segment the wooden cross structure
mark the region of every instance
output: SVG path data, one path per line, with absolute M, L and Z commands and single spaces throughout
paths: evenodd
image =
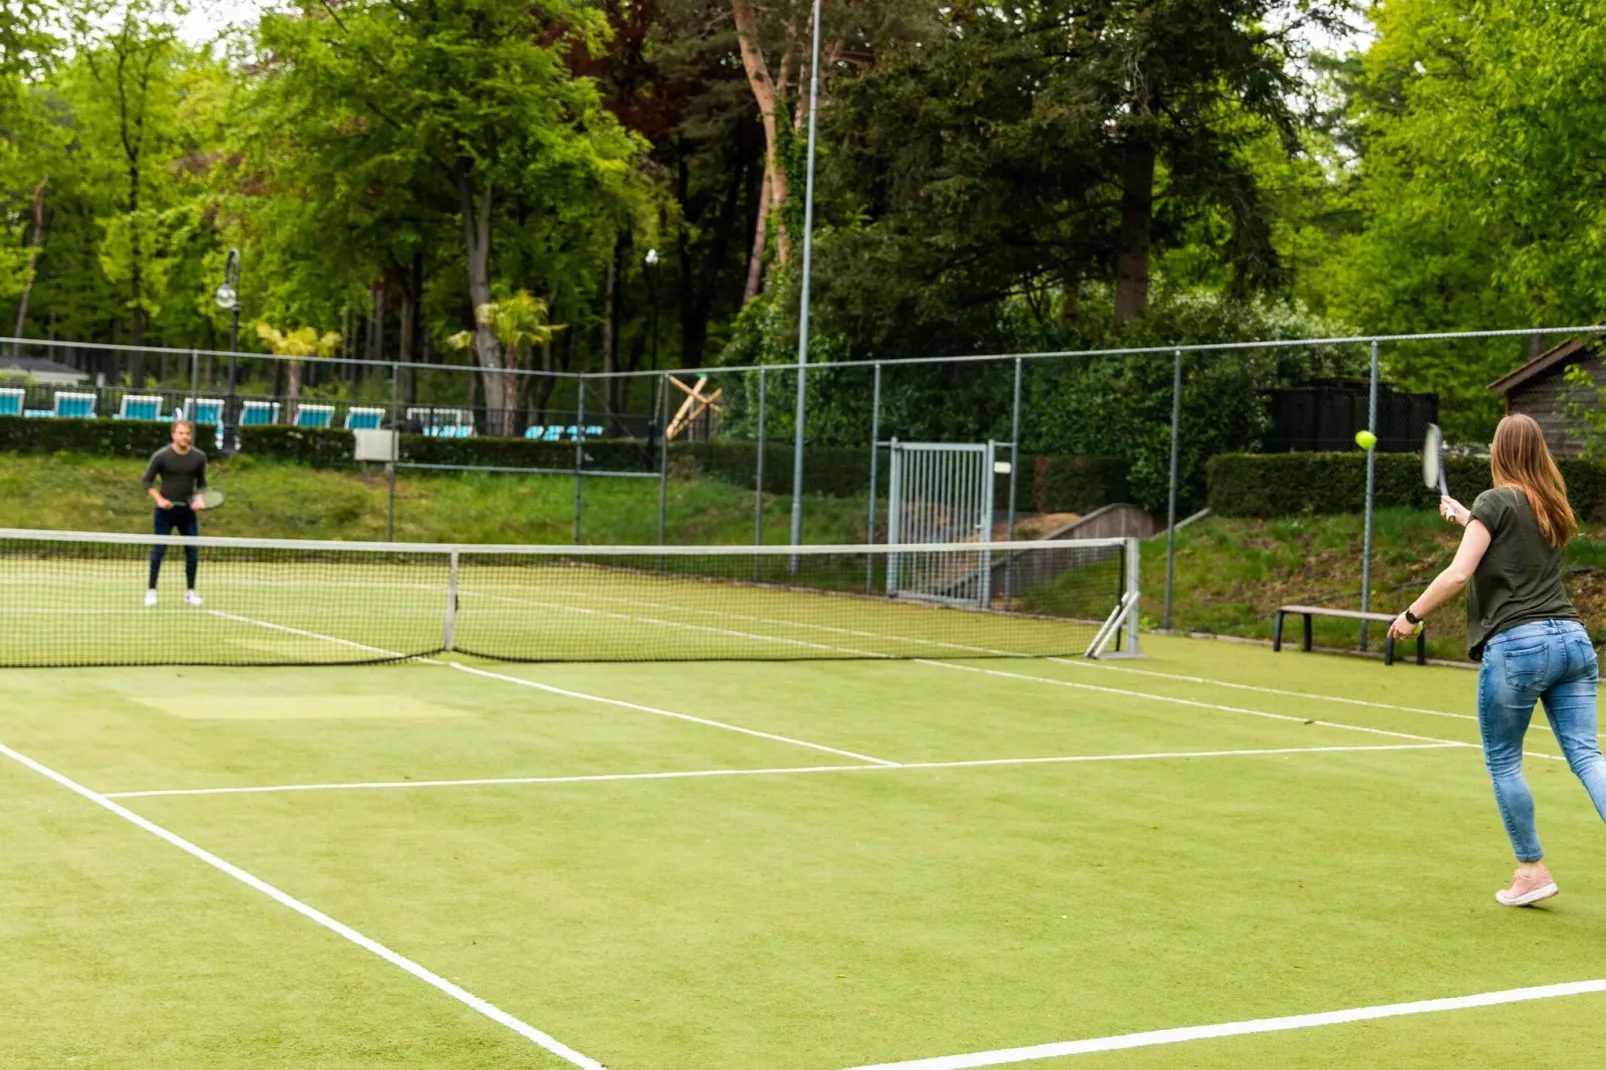
M 680 407 L 669 424 L 666 433 L 667 440 L 672 441 L 685 431 L 708 410 L 718 413 L 722 413 L 722 387 L 711 394 L 702 393 L 709 379 L 705 375 L 699 377 L 693 386 L 687 385 L 674 376 L 669 376 L 669 381 L 686 395 Z

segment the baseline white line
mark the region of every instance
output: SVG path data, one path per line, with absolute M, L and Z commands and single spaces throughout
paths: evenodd
M 0 753 L 149 833 L 397 967 L 489 1019 L 505 1027 L 582 1070 L 607 1070 L 603 1065 L 400 954 L 176 834 L 0 742 Z
M 1062 1057 L 1228 1037 L 1337 1025 L 1412 1015 L 1487 1007 L 1571 996 L 1606 992 L 1606 979 L 1522 988 L 1472 995 L 1273 1018 L 1159 1030 L 1115 1036 L 861 1066 L 851 1070 L 968 1070 Z
M 1318 753 L 1415 751 L 1467 747 L 1471 744 L 1438 743 L 1337 746 L 1012 758 L 910 763 L 891 765 L 857 765 L 746 769 L 728 769 L 539 777 L 518 777 L 372 782 L 327 783 L 106 792 L 106 799 L 255 794 L 295 792 L 563 784 L 684 779 L 745 776 L 776 776 L 821 773 L 925 770 L 1001 766 L 1230 757 Z
M 466 673 L 540 690 L 553 694 L 599 703 L 722 729 L 756 737 L 850 758 L 880 766 L 899 766 L 900 763 L 786 736 L 770 733 L 709 719 L 616 699 L 569 690 L 531 680 L 470 667 L 454 661 L 447 663 L 453 668 Z

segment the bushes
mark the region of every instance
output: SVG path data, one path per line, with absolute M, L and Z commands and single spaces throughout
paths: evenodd
M 103 456 L 124 456 L 147 457 L 170 441 L 169 425 L 162 422 L 126 421 L 103 419 L 80 419 L 0 417 L 0 451 L 26 453 L 78 452 Z
M 1366 456 L 1358 451 L 1345 453 L 1229 454 L 1212 458 L 1208 466 L 1209 505 L 1213 512 L 1224 516 L 1273 517 L 1305 513 L 1330 514 L 1361 512 L 1364 507 Z M 1377 454 L 1373 502 L 1378 508 L 1403 507 L 1430 509 L 1437 505 L 1437 494 L 1422 485 L 1420 459 L 1414 454 Z M 1596 462 L 1568 460 L 1560 462 L 1575 512 L 1584 520 L 1606 519 L 1606 467 Z M 1452 495 L 1467 504 L 1492 484 L 1487 460 L 1451 457 L 1446 459 L 1446 475 Z
M 1131 501 L 1127 480 L 1128 465 L 1119 458 L 1042 455 L 1031 458 L 1022 458 L 1022 472 L 1018 474 L 1018 493 L 1022 504 L 1031 503 L 1038 512 L 1087 512 L 1107 504 Z

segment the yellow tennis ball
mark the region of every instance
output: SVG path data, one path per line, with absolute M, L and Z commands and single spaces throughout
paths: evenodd
M 1361 448 L 1367 450 L 1371 449 L 1376 445 L 1377 439 L 1376 435 L 1368 430 L 1364 429 L 1357 432 L 1355 436 L 1355 442 Z

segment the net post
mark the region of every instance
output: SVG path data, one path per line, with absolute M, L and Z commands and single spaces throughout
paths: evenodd
M 758 412 L 756 436 L 757 445 L 755 487 L 754 545 L 762 545 L 763 496 L 765 449 L 765 427 L 767 404 L 767 375 L 764 367 L 760 365 L 759 374 Z
M 983 507 L 983 518 L 985 526 L 981 534 L 985 542 L 990 544 L 993 536 L 992 528 L 996 504 L 995 499 L 996 472 L 995 467 L 996 443 L 990 439 L 986 445 L 982 470 L 979 474 L 981 485 L 978 489 L 980 502 Z M 979 581 L 978 604 L 981 609 L 991 609 L 992 551 L 988 549 L 982 553 Z
M 1007 515 L 1006 541 L 1013 542 L 1017 511 L 1017 492 L 1019 473 L 1019 448 L 1023 362 L 1018 356 L 1014 361 L 1010 461 Z M 1007 610 L 1012 602 L 1012 583 L 1014 567 L 1014 558 L 1012 553 L 1006 560 L 1004 571 L 1004 605 Z
M 669 383 L 667 375 L 660 378 L 658 385 L 658 421 L 660 456 L 657 531 L 659 547 L 664 545 L 666 534 L 667 481 L 669 445 L 668 432 L 668 393 Z M 658 560 L 658 569 L 662 572 L 664 564 L 661 555 Z
M 397 463 L 399 459 L 399 429 L 398 418 L 399 365 L 393 361 L 391 369 L 390 425 L 394 443 L 391 457 L 387 464 L 387 514 L 386 541 L 394 541 L 395 506 L 397 479 Z
M 585 392 L 586 378 L 584 373 L 580 373 L 577 382 L 577 403 L 575 437 L 574 473 L 573 544 L 579 545 L 581 540 L 582 489 L 582 474 L 584 454 L 585 420 Z
M 1141 620 L 1141 541 L 1137 538 L 1131 537 L 1126 540 L 1125 553 L 1125 590 L 1122 594 L 1132 594 L 1137 600 L 1133 611 L 1129 616 L 1127 622 L 1127 655 L 1134 657 L 1141 656 L 1140 642 Z
M 1367 450 L 1363 542 L 1363 568 L 1361 602 L 1362 612 L 1370 612 L 1370 593 L 1376 445 Z M 1370 346 L 1368 429 L 1375 437 L 1376 432 L 1379 377 L 1379 343 L 1374 339 Z M 1368 621 L 1362 619 L 1359 630 L 1360 649 L 1364 652 L 1368 647 Z
M 458 597 L 459 561 L 460 555 L 456 550 L 449 554 L 447 598 L 444 621 L 443 648 L 446 653 L 454 650 L 456 617 Z
M 867 524 L 866 543 L 873 546 L 877 501 L 879 425 L 882 364 L 876 361 L 873 366 L 872 413 L 870 440 L 869 498 Z M 865 589 L 867 595 L 873 592 L 874 554 L 867 556 Z
M 1175 351 L 1173 379 L 1173 402 L 1171 427 L 1166 564 L 1163 623 L 1164 628 L 1168 630 L 1172 627 L 1172 616 L 1174 585 L 1175 546 L 1179 476 L 1179 450 L 1183 352 L 1180 348 Z

